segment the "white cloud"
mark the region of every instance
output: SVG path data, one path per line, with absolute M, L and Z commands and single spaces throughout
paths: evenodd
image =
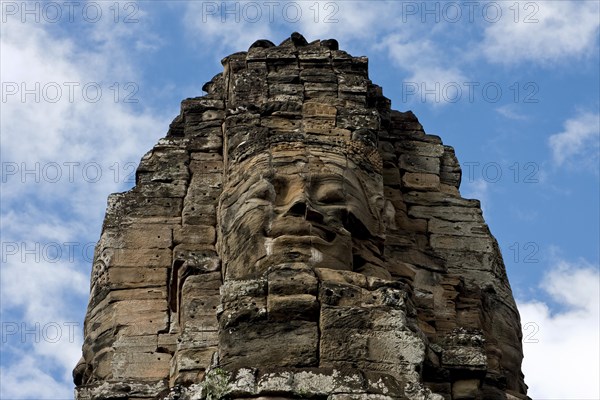
M 434 105 L 445 105 L 460 100 L 466 87 L 465 83 L 470 81 L 456 65 L 443 64 L 440 56 L 441 50 L 436 42 L 424 36 L 417 36 L 411 33 L 397 33 L 386 36 L 379 47 L 387 49 L 389 56 L 397 66 L 408 72 L 409 76 L 405 78 L 402 87 L 402 103 L 419 102 Z
M 23 355 L 20 359 L 12 365 L 10 369 L 4 367 L 0 368 L 0 374 L 2 377 L 2 383 L 0 386 L 0 398 L 7 399 L 67 399 L 73 397 L 73 389 L 69 388 L 61 381 L 54 378 L 46 369 L 47 364 L 43 362 L 38 358 L 27 355 Z
M 426 11 L 419 8 L 417 15 L 404 15 L 406 8 L 396 2 L 299 2 L 287 1 L 269 6 L 264 3 L 255 3 L 246 9 L 249 3 L 229 2 L 220 3 L 204 2 L 191 2 L 186 5 L 184 22 L 189 31 L 190 39 L 199 45 L 210 46 L 212 51 L 220 57 L 232 51 L 246 51 L 253 41 L 259 38 L 269 39 L 275 43 L 288 37 L 291 32 L 298 31 L 304 35 L 308 41 L 319 39 L 335 38 L 339 41 L 342 48 L 356 55 L 368 49 L 379 50 L 387 54 L 396 66 L 407 72 L 408 76 L 405 80 L 403 103 L 421 102 L 436 105 L 444 105 L 465 98 L 469 89 L 465 84 L 468 80 L 455 62 L 459 58 L 442 56 L 457 49 L 439 46 L 435 36 L 443 36 L 448 28 L 453 28 L 452 32 L 463 32 L 464 27 L 460 27 L 456 24 L 434 24 L 432 17 L 423 22 L 420 14 Z M 445 58 L 451 59 L 455 64 L 441 62 Z
M 351 52 L 354 39 L 360 39 L 366 42 L 373 42 L 378 34 L 388 29 L 390 20 L 397 14 L 393 4 L 383 1 L 374 2 L 352 1 L 350 2 L 301 2 L 304 17 L 299 22 L 300 32 L 308 38 L 319 39 L 335 38 L 339 41 L 342 48 Z
M 372 37 L 373 41 L 376 35 L 389 27 L 393 17 L 401 8 L 390 8 L 387 2 L 304 2 L 290 1 L 265 3 L 257 2 L 229 2 L 191 2 L 186 5 L 184 23 L 191 33 L 191 38 L 204 46 L 209 44 L 213 47 L 213 51 L 221 56 L 232 51 L 245 51 L 256 39 L 268 39 L 277 44 L 288 37 L 294 31 L 298 31 L 310 41 L 318 39 L 335 38 L 343 43 L 344 49 L 351 50 L 352 43 L 351 39 Z
M 571 164 L 581 167 L 591 167 L 597 170 L 598 166 L 598 154 L 600 139 L 600 114 L 591 112 L 581 112 L 576 117 L 569 119 L 565 122 L 563 131 L 550 136 L 548 143 L 552 151 L 553 159 L 557 166 L 561 166 L 564 164 Z
M 559 260 L 542 281 L 541 287 L 560 308 L 556 309 L 540 300 L 518 301 L 524 333 L 524 357 L 523 368 L 526 382 L 529 386 L 529 395 L 535 399 L 554 399 L 558 400 L 571 399 L 600 399 L 598 380 L 600 373 L 600 305 L 600 277 L 598 266 L 594 266 L 585 261 L 579 261 L 575 263 Z
M 105 18 L 95 24 L 68 27 L 34 22 L 21 23 L 18 17 L 3 22 L 1 35 L 3 95 L 0 127 L 2 134 L 2 276 L 1 285 L 3 330 L 8 324 L 20 330 L 2 343 L 1 398 L 72 398 L 71 371 L 81 354 L 82 322 L 89 291 L 90 252 L 83 254 L 84 246 L 95 242 L 98 238 L 108 194 L 123 189 L 123 179 L 131 170 L 129 162 L 138 163 L 142 155 L 164 134 L 172 117 L 144 106 L 144 99 L 138 94 L 139 103 L 123 103 L 126 83 L 143 86 L 136 61 L 141 51 L 152 51 L 141 38 L 153 37 L 141 24 L 115 25 L 106 3 Z M 19 339 L 22 328 L 37 330 L 43 335 L 45 327 L 51 328 L 61 326 L 63 337 L 59 340 L 35 340 L 35 335 Z M 89 82 L 101 87 L 102 95 L 97 102 L 88 101 L 81 88 Z M 45 87 L 59 87 L 63 94 L 54 100 L 55 92 L 43 92 Z M 120 84 L 121 96 L 115 100 L 114 81 Z M 6 95 L 7 83 L 19 91 L 14 95 Z M 23 86 L 37 93 L 21 97 Z M 69 82 L 75 83 L 73 95 L 69 95 Z M 96 180 L 96 172 L 103 174 Z
M 505 117 L 512 120 L 527 120 L 528 118 L 526 115 L 522 114 L 515 110 L 515 105 L 509 104 L 502 106 L 496 108 L 496 112 Z
M 185 16 L 183 22 L 189 32 L 190 40 L 198 46 L 210 46 L 217 57 L 221 58 L 231 52 L 246 51 L 255 40 L 260 39 L 277 40 L 273 32 L 274 25 L 271 21 L 271 13 L 276 12 L 268 7 L 262 7 L 260 3 L 253 2 L 259 7 L 248 7 L 244 2 L 188 2 L 185 7 Z
M 543 64 L 562 61 L 591 54 L 597 51 L 598 29 L 600 25 L 599 3 L 595 1 L 545 1 L 543 2 L 517 2 L 495 3 L 502 5 L 502 17 L 496 22 L 489 22 L 484 34 L 484 39 L 481 45 L 481 50 L 489 61 L 507 65 L 524 62 L 529 62 Z

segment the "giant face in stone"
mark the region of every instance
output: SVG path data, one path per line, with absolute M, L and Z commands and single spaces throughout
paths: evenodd
M 247 279 L 261 277 L 270 267 L 287 263 L 302 263 L 315 268 L 326 268 L 352 270 L 378 275 L 386 275 L 382 260 L 383 230 L 381 220 L 381 210 L 383 206 L 383 187 L 381 174 L 363 169 L 340 148 L 328 149 L 295 143 L 287 143 L 271 146 L 265 151 L 229 168 L 228 179 L 221 201 L 221 252 L 224 262 L 226 279 Z

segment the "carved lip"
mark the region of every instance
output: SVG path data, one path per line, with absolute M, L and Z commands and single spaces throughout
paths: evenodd
M 331 241 L 328 241 L 318 236 L 312 235 L 281 235 L 274 238 L 272 238 L 274 243 L 279 242 L 298 244 L 312 245 L 316 244 L 327 245 L 331 245 Z
M 287 224 L 281 223 L 273 224 L 267 236 L 275 240 L 279 239 L 290 240 L 300 243 L 304 243 L 309 244 L 314 243 L 329 244 L 335 240 L 337 234 L 328 228 L 307 223 L 296 224 L 292 222 L 288 222 Z

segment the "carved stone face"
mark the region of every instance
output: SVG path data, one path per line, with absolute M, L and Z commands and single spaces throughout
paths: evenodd
M 378 246 L 382 238 L 381 210 L 383 203 L 381 176 L 370 176 L 341 154 L 328 152 L 318 149 L 294 151 L 273 148 L 270 154 L 257 156 L 246 162 L 238 170 L 246 173 L 231 178 L 221 200 L 221 210 L 223 255 L 227 279 L 241 279 L 261 276 L 271 266 L 293 262 L 300 262 L 316 267 L 351 270 L 361 267 L 380 255 Z M 365 257 L 365 249 L 371 255 Z

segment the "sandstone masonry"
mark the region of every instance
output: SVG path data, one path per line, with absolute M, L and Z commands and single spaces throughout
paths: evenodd
M 268 40 L 258 40 L 246 51 L 223 58 L 224 71 L 204 85 L 205 96 L 184 100 L 165 137 L 141 159 L 133 190 L 111 195 L 94 259 L 82 359 L 73 371 L 77 399 L 184 399 L 253 398 L 510 400 L 528 399 L 521 369 L 522 354 L 520 321 L 497 243 L 483 219 L 479 201 L 463 199 L 459 192 L 461 170 L 452 148 L 426 132 L 412 112 L 393 111 L 381 88 L 368 80 L 368 60 L 339 50 L 337 40 L 308 42 L 296 32 L 277 47 Z

